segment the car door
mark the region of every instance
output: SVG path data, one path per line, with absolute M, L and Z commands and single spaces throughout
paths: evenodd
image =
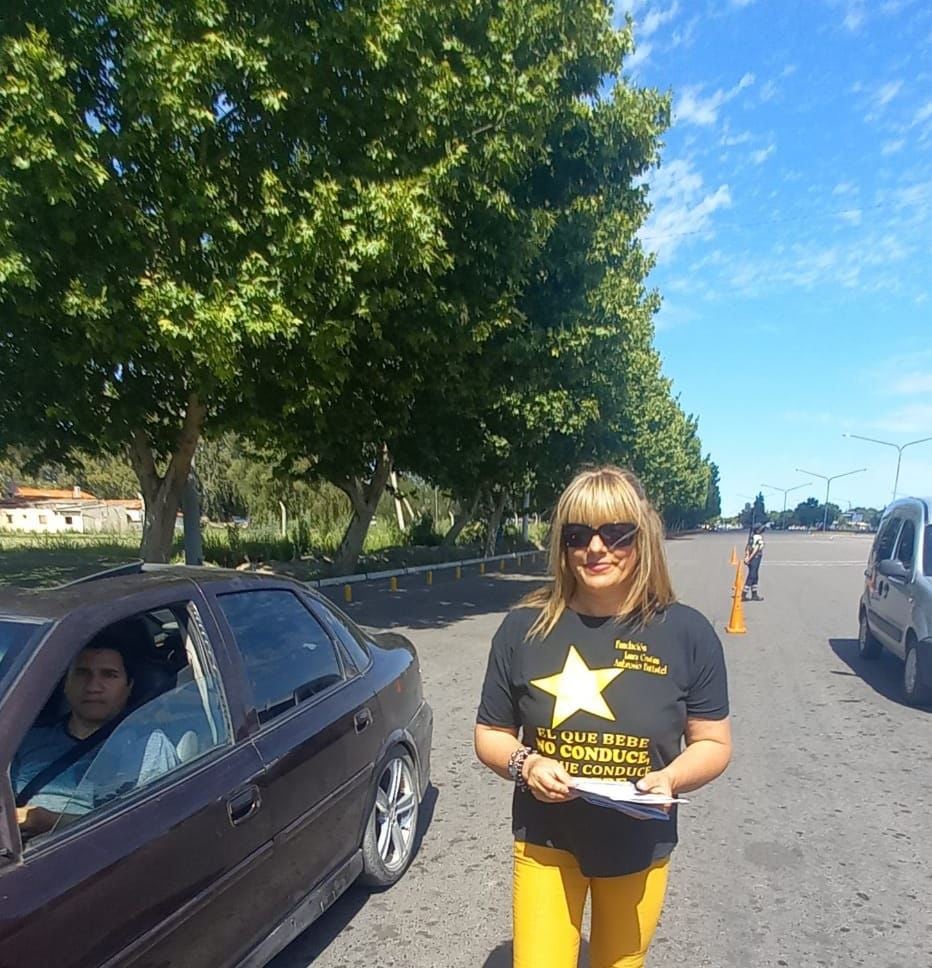
M 918 516 L 905 515 L 892 556 L 894 561 L 902 565 L 905 573 L 904 577 L 894 576 L 887 576 L 888 590 L 885 596 L 885 603 L 886 618 L 894 629 L 896 637 L 892 650 L 901 657 L 905 659 L 905 632 L 909 623 L 915 591 L 917 556 L 917 547 L 919 535 Z
M 881 562 L 892 558 L 903 521 L 901 513 L 897 512 L 889 517 L 882 523 L 873 548 L 867 570 L 868 614 L 869 623 L 872 631 L 888 648 L 897 649 L 899 637 L 897 625 L 893 620 L 889 599 L 891 588 L 889 579 L 880 573 L 879 566 Z
M 377 704 L 365 677 L 346 657 L 315 612 L 317 605 L 295 588 L 266 586 L 216 595 L 216 606 L 234 639 L 255 712 L 255 745 L 268 769 L 262 794 L 273 823 L 276 856 L 275 883 L 266 887 L 287 900 L 286 911 L 299 904 L 310 891 L 336 877 L 354 877 L 359 869 L 354 863 L 369 799 L 381 728 Z M 321 903 L 322 908 L 336 895 L 332 892 Z
M 90 810 L 71 824 L 27 843 L 0 867 L 0 966 L 54 965 L 58 968 L 218 966 L 230 965 L 270 928 L 277 914 L 263 892 L 272 856 L 270 813 L 258 797 L 266 768 L 251 741 L 243 734 L 243 712 L 227 705 L 221 671 L 229 665 L 209 609 L 197 589 L 188 582 L 184 595 L 164 591 L 122 599 L 107 618 L 123 621 L 165 607 L 184 607 L 184 647 L 196 669 L 124 719 L 96 753 L 82 783 L 106 760 L 119 738 L 138 726 L 137 714 L 166 726 L 179 716 L 186 718 L 201 698 L 206 719 L 200 746 L 146 786 L 127 791 Z M 9 763 L 28 727 L 76 653 L 102 629 L 98 610 L 82 609 L 60 622 L 39 646 L 14 687 L 0 701 L 0 757 L 4 766 L 4 819 L 10 823 Z

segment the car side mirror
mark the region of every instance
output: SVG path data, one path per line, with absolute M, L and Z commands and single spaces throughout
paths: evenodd
M 900 561 L 893 559 L 885 559 L 880 562 L 878 566 L 879 573 L 885 577 L 897 579 L 905 580 L 909 577 L 909 573 Z

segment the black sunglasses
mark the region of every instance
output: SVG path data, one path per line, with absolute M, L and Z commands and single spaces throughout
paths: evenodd
M 580 549 L 588 547 L 594 535 L 598 534 L 603 542 L 609 550 L 629 545 L 633 540 L 638 529 L 637 524 L 624 522 L 603 524 L 597 528 L 584 524 L 567 523 L 563 527 L 561 533 L 563 544 L 568 548 Z

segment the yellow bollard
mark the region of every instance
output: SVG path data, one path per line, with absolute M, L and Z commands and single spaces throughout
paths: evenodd
M 743 607 L 741 594 L 742 590 L 742 577 L 741 573 L 742 563 L 738 562 L 736 568 L 736 575 L 733 590 L 733 599 L 730 617 L 725 629 L 728 634 L 737 635 L 741 635 L 747 632 L 743 614 Z
M 480 565 L 480 575 L 484 575 L 486 570 L 485 566 L 485 562 L 481 562 Z
M 344 599 L 346 603 L 352 603 L 352 587 L 349 583 L 344 586 Z
M 392 576 L 390 580 L 390 592 L 398 592 L 398 581 L 396 576 Z
M 500 565 L 499 570 L 504 573 L 506 566 L 506 562 L 504 558 L 500 560 Z
M 462 570 L 461 566 L 457 565 L 455 571 L 455 577 L 457 580 L 461 579 L 462 575 Z
M 433 581 L 432 575 L 432 571 L 428 571 L 426 574 L 426 582 L 428 586 L 431 586 Z

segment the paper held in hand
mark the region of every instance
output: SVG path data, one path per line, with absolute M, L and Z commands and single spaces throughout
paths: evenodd
M 658 808 L 672 804 L 689 803 L 686 799 L 638 791 L 634 784 L 628 781 L 605 781 L 580 779 L 574 781 L 573 787 L 587 802 L 617 810 L 639 819 L 669 820 L 668 812 Z

